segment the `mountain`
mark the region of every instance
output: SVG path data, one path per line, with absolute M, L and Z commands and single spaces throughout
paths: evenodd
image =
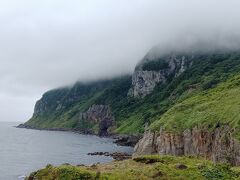
M 83 133 L 89 133 L 101 135 L 118 134 L 143 134 L 143 137 L 135 147 L 135 155 L 149 154 L 153 153 L 179 155 L 200 155 L 216 161 L 230 162 L 232 164 L 240 164 L 240 151 L 239 138 L 240 118 L 239 114 L 240 108 L 240 52 L 227 50 L 201 51 L 170 51 L 161 53 L 154 47 L 137 65 L 133 74 L 111 79 L 85 83 L 78 82 L 74 86 L 52 90 L 45 93 L 41 99 L 36 103 L 33 117 L 21 127 L 44 129 L 71 130 Z

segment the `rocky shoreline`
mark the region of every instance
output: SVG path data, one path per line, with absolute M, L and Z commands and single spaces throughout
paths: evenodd
M 101 137 L 105 137 L 114 139 L 114 143 L 120 146 L 129 146 L 134 147 L 142 137 L 142 135 L 127 135 L 111 134 L 103 136 L 99 136 L 99 135 L 88 132 L 81 132 L 77 130 L 72 129 L 60 128 L 37 128 L 33 127 L 23 124 L 19 124 L 19 125 L 15 127 L 17 128 L 32 129 L 37 130 L 54 131 L 61 131 L 72 132 L 80 134 L 89 135 L 95 135 Z
M 142 135 L 112 135 L 114 136 L 109 136 L 114 139 L 115 139 L 114 143 L 120 146 L 128 146 L 135 147 L 135 146 L 142 137 Z
M 132 155 L 127 153 L 121 152 L 112 152 L 114 153 L 106 152 L 95 152 L 93 153 L 89 153 L 86 155 L 95 156 L 109 156 L 113 158 L 113 159 L 118 161 L 127 159 L 131 159 L 132 157 Z

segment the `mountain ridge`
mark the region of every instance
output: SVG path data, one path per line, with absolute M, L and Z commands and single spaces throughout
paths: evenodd
M 224 56 L 235 56 L 232 52 L 227 54 L 223 53 L 212 55 L 199 55 L 194 59 L 201 58 L 203 58 L 198 61 L 194 60 L 196 65 L 193 68 L 192 65 L 194 58 L 192 52 L 187 58 L 186 54 L 176 55 L 172 53 L 168 56 L 165 55 L 162 57 L 153 56 L 151 60 L 147 54 L 137 66 L 132 76 L 124 76 L 110 80 L 103 80 L 86 83 L 77 82 L 74 86 L 70 87 L 51 90 L 44 94 L 42 98 L 36 103 L 33 116 L 30 121 L 38 118 L 42 118 L 44 122 L 44 116 L 58 115 L 63 116 L 62 111 L 74 110 L 74 112 L 70 112 L 70 114 L 78 111 L 82 113 L 88 110 L 91 105 L 99 104 L 100 105 L 108 105 L 115 110 L 116 109 L 122 111 L 121 107 L 113 107 L 117 105 L 121 106 L 121 100 L 123 99 L 122 105 L 133 107 L 133 109 L 141 108 L 141 107 L 142 99 L 147 100 L 155 95 L 159 95 L 164 87 L 162 86 L 168 86 L 167 92 L 171 95 L 165 95 L 167 100 L 176 93 L 182 94 L 174 91 L 179 91 L 177 88 L 171 86 L 176 81 L 182 81 L 181 78 L 186 81 L 189 81 L 189 79 L 180 75 L 190 67 L 190 78 L 192 75 L 194 70 L 199 66 L 198 76 L 202 78 L 204 74 L 209 73 L 211 79 L 206 82 L 186 82 L 190 85 L 183 85 L 191 91 L 196 91 L 199 85 L 206 89 L 211 88 L 206 86 L 214 86 L 223 80 L 218 80 L 219 77 L 215 78 L 211 73 L 206 71 L 207 67 L 211 71 L 214 67 L 214 62 L 211 66 L 205 65 L 205 73 L 201 68 L 202 63 L 200 61 L 205 61 L 206 58 L 210 58 L 209 62 L 213 62 L 215 57 L 216 64 L 220 63 Z M 155 63 L 152 65 L 147 63 L 160 62 L 164 62 L 158 66 L 159 70 L 143 69 L 145 67 L 149 68 L 156 67 Z M 230 72 L 238 63 L 231 62 L 229 69 Z M 75 111 L 74 109 L 77 103 L 83 103 Z M 158 98 L 159 102 L 153 102 L 152 105 L 162 103 L 160 98 Z M 196 77 L 192 81 L 199 81 Z M 32 124 L 27 122 L 26 125 L 30 125 Z M 135 90 L 135 94 L 130 92 Z M 69 115 L 68 120 L 72 118 Z M 144 129 L 140 130 L 142 134 Z M 182 75 L 186 76 L 187 72 Z M 174 89 L 171 93 L 171 88 Z M 149 96 L 144 99 L 148 94 Z M 186 91 L 184 88 L 182 91 Z M 132 112 L 126 112 L 127 114 Z M 219 74 L 220 72 L 215 73 Z
M 48 92 L 38 102 L 35 107 L 35 112 L 32 118 L 22 126 L 25 127 L 43 129 L 58 129 L 71 130 L 83 133 L 87 133 L 101 135 L 126 134 L 131 135 L 140 135 L 145 133 L 147 123 L 151 131 L 158 133 L 161 128 L 168 130 L 181 129 L 178 131 L 172 131 L 172 133 L 183 133 L 185 130 L 197 127 L 203 124 L 207 132 L 213 132 L 212 126 L 217 126 L 219 121 L 222 123 L 227 119 L 231 119 L 231 109 L 240 109 L 240 105 L 234 102 L 233 107 L 226 108 L 225 112 L 228 113 L 224 120 L 219 120 L 217 116 L 212 117 L 204 114 L 209 113 L 218 113 L 221 117 L 221 108 L 225 108 L 221 100 L 216 96 L 214 103 L 222 103 L 218 111 L 210 106 L 203 106 L 199 107 L 202 111 L 200 116 L 205 118 L 204 123 L 199 117 L 191 115 L 197 111 L 191 110 L 191 104 L 185 107 L 183 104 L 190 101 L 201 105 L 201 99 L 204 94 L 209 94 L 220 91 L 224 94 L 234 91 L 238 91 L 238 79 L 240 71 L 240 51 L 228 51 L 200 52 L 170 52 L 172 53 L 156 56 L 146 55 L 136 67 L 132 76 L 124 76 L 109 80 L 93 82 L 85 84 L 77 83 L 72 88 L 56 90 Z M 148 142 L 152 141 L 149 135 L 150 139 L 143 137 L 146 141 L 142 145 L 141 149 L 142 154 L 146 154 L 144 147 L 155 149 L 157 147 L 149 147 Z M 239 118 L 235 118 L 229 125 L 229 129 L 239 128 Z M 234 133 L 228 138 L 237 138 L 238 134 Z M 188 112 L 185 116 L 181 115 L 184 111 Z M 238 158 L 238 153 L 231 159 Z M 140 154 L 137 147 L 135 153 Z M 206 98 L 206 103 L 212 99 Z M 233 162 L 238 165 L 238 160 Z M 237 146 L 234 150 L 239 151 Z M 180 114 L 177 118 L 173 116 Z M 159 151 L 152 150 L 156 153 Z

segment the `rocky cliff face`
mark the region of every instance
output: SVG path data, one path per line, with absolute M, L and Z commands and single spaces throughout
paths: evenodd
M 132 87 L 129 91 L 128 95 L 130 96 L 137 97 L 143 97 L 152 92 L 157 84 L 161 82 L 163 83 L 166 81 L 166 77 L 160 72 L 150 71 L 135 71 L 133 75 L 132 76 Z
M 169 78 L 178 76 L 182 73 L 189 67 L 191 66 L 192 60 L 194 56 L 192 55 L 186 55 L 174 53 L 172 53 L 168 55 L 157 55 L 152 51 L 150 51 L 137 66 L 132 76 L 132 86 L 128 94 L 129 96 L 138 97 L 143 97 L 151 93 L 154 89 L 157 84 L 161 83 L 165 83 Z
M 100 81 L 85 83 L 78 82 L 71 86 L 63 88 L 54 89 L 44 93 L 41 99 L 37 101 L 36 106 L 35 104 L 34 112 L 33 116 L 36 117 L 43 115 L 50 114 L 57 114 L 65 111 L 70 108 L 75 104 L 90 98 L 95 92 L 98 92 L 109 86 L 111 84 L 111 80 L 102 80 Z
M 233 138 L 231 130 L 228 126 L 224 126 L 220 127 L 216 127 L 213 131 L 195 128 L 186 130 L 180 134 L 175 134 L 167 132 L 162 130 L 158 133 L 146 131 L 143 138 L 138 142 L 134 149 L 134 156 L 146 154 L 159 154 L 164 155 L 166 154 L 179 156 L 184 155 L 193 155 L 202 156 L 215 162 L 225 162 L 230 163 L 233 165 L 240 165 L 240 143 Z
M 85 112 L 84 113 L 80 113 L 79 118 L 80 123 L 82 123 L 82 120 L 86 120 L 92 122 L 90 123 L 99 124 L 99 128 L 98 135 L 103 136 L 107 136 L 109 132 L 108 131 L 109 127 L 113 125 L 114 121 L 114 118 L 111 113 L 110 107 L 106 105 L 98 105 L 94 104 Z
M 37 101 L 37 102 L 34 108 L 34 112 L 33 116 L 38 116 L 44 114 L 45 111 L 46 113 L 47 109 L 47 102 L 45 101 L 39 101 L 41 100 Z

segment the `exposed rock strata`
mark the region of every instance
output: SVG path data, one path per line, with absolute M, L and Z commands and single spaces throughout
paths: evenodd
M 165 83 L 166 79 L 164 75 L 160 72 L 152 71 L 135 71 L 133 75 L 132 76 L 132 86 L 133 86 L 129 91 L 128 95 L 136 97 L 143 97 L 151 93 L 154 89 L 156 85 L 156 84 L 161 83 L 159 82 Z
M 161 83 L 165 83 L 168 78 L 172 77 L 176 77 L 178 76 L 186 70 L 191 64 L 193 57 L 193 56 L 178 55 L 172 54 L 163 58 L 163 57 L 152 56 L 149 52 L 139 64 L 136 68 L 132 76 L 132 86 L 128 94 L 129 96 L 138 97 L 143 97 L 151 93 L 154 89 L 157 84 Z M 143 66 L 152 61 L 163 61 L 167 63 L 167 66 L 162 68 L 163 69 L 155 70 L 144 70 Z
M 180 134 L 175 134 L 167 132 L 162 130 L 158 133 L 151 132 L 149 131 L 145 132 L 144 136 L 136 145 L 134 149 L 134 156 L 146 154 L 157 154 L 166 155 L 166 154 L 179 156 L 184 155 L 193 155 L 202 156 L 215 162 L 225 162 L 229 163 L 233 165 L 240 165 L 240 143 L 235 139 L 233 137 L 229 126 L 222 126 L 215 129 L 211 131 L 202 129 L 201 130 L 196 128 L 186 130 Z

